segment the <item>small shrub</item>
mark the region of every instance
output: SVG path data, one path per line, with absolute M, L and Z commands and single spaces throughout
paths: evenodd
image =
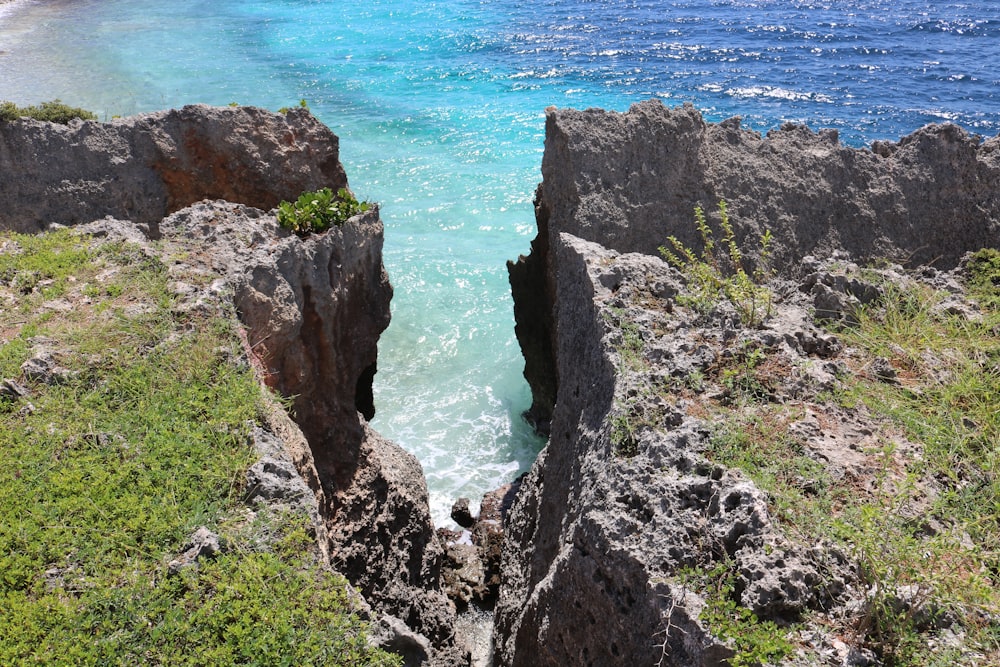
M 346 188 L 340 188 L 335 196 L 329 187 L 313 192 L 305 192 L 294 202 L 282 201 L 278 207 L 277 217 L 280 225 L 301 236 L 321 232 L 333 226 L 340 226 L 352 217 L 368 210 L 372 205 L 366 201 L 359 202 Z
M 36 106 L 18 107 L 15 103 L 7 101 L 0 102 L 0 121 L 8 122 L 24 117 L 31 118 L 37 120 L 63 124 L 67 124 L 73 119 L 90 120 L 97 120 L 96 114 L 85 109 L 68 106 L 57 99 L 51 101 L 43 102 Z
M 308 103 L 306 99 L 301 99 L 297 107 L 308 110 L 309 108 Z M 278 113 L 285 114 L 292 110 L 292 109 L 296 107 L 282 107 L 278 109 Z
M 721 298 L 727 298 L 736 309 L 743 324 L 750 327 L 758 327 L 772 312 L 772 293 L 764 284 L 770 276 L 767 268 L 773 238 L 769 230 L 764 232 L 759 239 L 760 248 L 758 266 L 751 274 L 744 268 L 743 253 L 736 241 L 734 229 L 729 219 L 725 201 L 720 201 L 718 206 L 721 220 L 723 250 L 719 250 L 701 207 L 695 207 L 695 225 L 701 237 L 704 248 L 700 257 L 673 236 L 668 237 L 671 247 L 661 246 L 660 251 L 668 261 L 682 271 L 688 278 L 694 294 L 686 299 L 688 305 L 701 312 L 709 312 Z
M 737 577 L 730 563 L 720 562 L 710 569 L 689 571 L 681 574 L 681 578 L 685 579 L 703 594 L 706 603 L 699 618 L 706 623 L 711 632 L 729 644 L 735 654 L 727 663 L 732 667 L 750 667 L 763 664 L 776 664 L 795 650 L 783 630 L 772 621 L 761 620 L 749 609 L 736 601 Z

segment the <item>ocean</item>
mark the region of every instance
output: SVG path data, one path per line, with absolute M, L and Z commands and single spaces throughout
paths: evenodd
M 561 0 L 370 0 L 360 4 L 315 0 L 18 0 L 0 6 L 0 99 L 24 104 L 57 98 L 107 118 L 193 103 L 248 104 L 274 109 L 306 101 L 312 111 L 341 137 L 341 157 L 356 195 L 380 203 L 386 226 L 385 263 L 395 288 L 392 324 L 381 339 L 374 427 L 415 454 L 425 468 L 435 521 L 446 524 L 450 504 L 461 495 L 474 499 L 526 470 L 543 444 L 519 416 L 531 403 L 515 335 L 505 262 L 527 252 L 534 231 L 532 195 L 540 176 L 546 106 L 625 110 L 634 102 L 656 96 L 669 105 L 692 102 L 712 121 L 739 114 L 744 126 L 763 131 L 788 121 L 838 129 L 842 140 L 854 146 L 899 137 L 929 122 L 952 121 L 986 137 L 1000 133 L 1000 0 L 973 3 L 914 0 L 741 1 Z

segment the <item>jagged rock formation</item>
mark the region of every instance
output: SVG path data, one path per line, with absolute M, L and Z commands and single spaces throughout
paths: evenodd
M 393 292 L 381 263 L 382 226 L 375 208 L 341 226 L 304 239 L 280 229 L 274 217 L 256 209 L 218 201 L 198 203 L 163 219 L 158 228 L 165 239 L 185 238 L 201 250 L 188 256 L 186 262 L 203 262 L 214 273 L 225 276 L 265 382 L 281 395 L 293 398 L 292 412 L 308 443 L 315 463 L 313 480 L 329 538 L 331 561 L 376 609 L 393 617 L 383 624 L 414 629 L 421 634 L 392 645 L 415 664 L 428 659 L 443 665 L 462 660 L 453 643 L 454 610 L 439 588 L 442 547 L 433 532 L 422 470 L 414 457 L 370 429 L 364 420 L 373 416 L 372 388 L 379 336 L 389 322 L 389 301 Z
M 553 110 L 547 115 L 545 151 L 535 205 L 538 233 L 529 256 L 512 265 L 510 273 L 518 338 L 526 360 L 525 376 L 532 388 L 533 404 L 527 416 L 544 431 L 555 401 L 556 366 L 551 356 L 553 335 L 552 266 L 547 258 L 549 246 L 560 233 L 568 233 L 618 251 L 656 255 L 670 234 L 697 251 L 702 243 L 692 223 L 694 206 L 702 205 L 710 219 L 719 200 L 726 200 L 739 243 L 746 248 L 768 228 L 780 242 L 771 260 L 778 272 L 796 272 L 798 260 L 807 255 L 827 256 L 839 248 L 858 261 L 889 258 L 913 265 L 933 263 L 940 268 L 953 268 L 964 252 L 993 244 L 1000 235 L 1000 136 L 983 141 L 954 125 L 929 125 L 896 142 L 876 142 L 871 150 L 842 147 L 834 130 L 812 131 L 804 126 L 789 124 L 764 136 L 741 128 L 738 118 L 711 125 L 690 104 L 670 110 L 654 100 L 635 105 L 625 114 L 598 110 Z
M 700 241 L 691 224 L 693 207 L 699 203 L 709 212 L 723 198 L 727 203 L 741 242 L 770 229 L 781 242 L 775 259 L 779 268 L 792 267 L 803 255 L 825 256 L 840 248 L 859 261 L 886 258 L 953 268 L 965 251 L 992 243 L 1000 234 L 1000 136 L 983 141 L 954 125 L 929 125 L 896 142 L 876 142 L 871 150 L 842 147 L 834 130 L 813 131 L 802 125 L 787 124 L 764 135 L 741 128 L 738 117 L 716 124 L 707 123 L 692 105 L 668 109 L 656 100 L 636 104 L 625 114 L 591 110 L 558 110 L 547 114 L 543 176 L 537 199 L 552 234 L 569 233 L 622 252 L 655 254 L 670 233 L 694 248 Z
M 185 309 L 212 308 L 221 296 L 231 298 L 244 326 L 247 349 L 264 383 L 290 400 L 295 423 L 272 414 L 269 427 L 284 446 L 267 450 L 248 473 L 252 494 L 317 509 L 321 550 L 371 604 L 376 635 L 385 647 L 403 654 L 407 664 L 461 665 L 467 658 L 454 642 L 455 609 L 441 591 L 439 567 L 444 551 L 433 532 L 422 471 L 416 459 L 370 429 L 365 421 L 374 415 L 372 388 L 379 336 L 388 324 L 392 289 L 382 264 L 383 227 L 376 208 L 322 234 L 301 238 L 281 228 L 267 209 L 308 189 L 347 187 L 347 180 L 338 158 L 338 138 L 303 109 L 276 115 L 259 109 L 193 106 L 110 123 L 78 122 L 66 127 L 33 121 L 0 122 L 0 228 L 38 232 L 53 223 L 72 225 L 110 216 L 86 228 L 91 232 L 144 241 L 146 233 L 162 242 L 167 260 L 204 280 L 174 285 Z M 292 477 L 293 468 L 307 485 Z
M 684 568 L 708 568 L 731 559 L 740 573 L 743 603 L 763 618 L 794 619 L 809 609 L 823 608 L 844 590 L 849 573 L 839 553 L 820 548 L 804 553 L 786 541 L 773 524 L 765 495 L 741 474 L 711 463 L 704 455 L 711 430 L 690 401 L 678 398 L 677 388 L 696 375 L 710 376 L 712 367 L 750 343 L 783 349 L 789 365 L 809 359 L 798 346 L 786 346 L 783 331 L 792 319 L 802 337 L 822 338 L 803 308 L 793 305 L 777 329 L 741 331 L 732 327 L 733 313 L 721 311 L 716 321 L 701 322 L 695 313 L 675 311 L 675 297 L 687 291 L 678 273 L 658 258 L 637 254 L 623 255 L 564 233 L 551 246 L 558 269 L 555 280 L 560 391 L 552 419 L 550 441 L 524 483 L 508 522 L 495 634 L 498 665 L 621 664 L 720 665 L 734 653 L 697 618 L 705 602 L 696 591 L 680 586 L 674 576 Z M 621 330 L 627 325 L 644 349 L 628 349 Z
M 737 601 L 763 618 L 793 620 L 806 610 L 826 610 L 845 603 L 854 579 L 852 567 L 835 548 L 803 549 L 790 543 L 774 525 L 764 494 L 740 474 L 711 463 L 704 455 L 710 439 L 704 406 L 727 398 L 718 384 L 702 380 L 740 359 L 741 350 L 760 349 L 776 367 L 776 392 L 808 402 L 833 381 L 838 342 L 813 324 L 813 314 L 844 319 L 869 288 L 820 271 L 808 255 L 847 251 L 849 258 L 904 257 L 954 266 L 964 252 L 998 243 L 1000 226 L 1000 138 L 981 143 L 954 126 L 929 126 L 895 144 L 879 143 L 870 151 L 842 148 L 833 134 L 789 125 L 764 137 L 740 129 L 736 120 L 711 126 L 690 106 L 667 111 L 659 102 L 646 102 L 625 113 L 550 111 L 536 213 L 539 231 L 529 256 L 509 265 L 518 333 L 534 398 L 530 416 L 551 438 L 523 484 L 506 526 L 501 589 L 494 630 L 497 665 L 722 665 L 733 652 L 698 616 L 706 601 L 674 576 L 687 568 L 733 563 Z M 745 328 L 725 301 L 706 317 L 677 307 L 677 296 L 689 293 L 682 277 L 657 255 L 669 234 L 700 250 L 692 216 L 696 203 L 709 210 L 725 198 L 741 244 L 770 228 L 779 240 L 775 266 L 788 277 L 811 273 L 803 282 L 786 285 L 776 316 L 760 329 Z M 815 423 L 841 422 L 847 438 L 862 438 L 850 420 L 811 406 L 803 423 L 803 442 L 821 457 L 825 437 Z M 855 452 L 841 462 L 866 470 Z
M 193 105 L 178 109 L 117 119 L 110 123 L 77 120 L 66 126 L 25 119 L 0 125 L 0 198 L 7 204 L 0 212 L 0 228 L 37 233 L 52 223 L 70 225 L 86 223 L 107 215 L 154 227 L 164 216 L 203 199 L 224 199 L 267 210 L 306 191 L 328 186 L 335 190 L 348 184 L 339 159 L 339 138 L 304 109 L 294 109 L 282 115 L 251 107 L 213 107 Z

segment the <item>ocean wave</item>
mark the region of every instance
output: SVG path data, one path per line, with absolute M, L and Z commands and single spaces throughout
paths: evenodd
M 730 96 L 742 98 L 771 98 L 792 101 L 806 101 L 820 103 L 833 103 L 831 96 L 820 93 L 794 91 L 786 88 L 766 86 L 752 86 L 750 87 L 738 87 L 725 89 L 725 93 Z
M 984 19 L 985 20 L 965 19 L 950 20 L 942 19 L 938 19 L 919 22 L 910 26 L 908 30 L 916 32 L 950 34 L 968 37 L 984 37 L 988 36 L 997 37 L 1000 33 L 1000 20 Z

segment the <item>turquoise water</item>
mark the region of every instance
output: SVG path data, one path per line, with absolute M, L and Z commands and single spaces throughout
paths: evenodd
M 435 516 L 442 520 L 457 495 L 477 496 L 526 469 L 541 445 L 518 416 L 530 403 L 513 326 L 504 262 L 527 250 L 534 231 L 531 197 L 539 177 L 545 106 L 618 108 L 655 95 L 672 105 L 691 100 L 715 121 L 739 113 L 747 126 L 765 130 L 787 120 L 838 128 L 844 140 L 857 145 L 879 138 L 896 138 L 928 122 L 952 120 L 986 136 L 1000 132 L 1000 2 L 957 3 L 916 1 L 843 0 L 823 2 L 734 1 L 484 0 L 329 2 L 314 0 L 246 1 L 20 0 L 0 7 L 0 99 L 34 102 L 57 97 L 111 117 L 195 102 L 252 104 L 275 109 L 306 99 L 314 113 L 341 135 L 342 158 L 357 195 L 380 202 L 386 225 L 385 262 L 396 289 L 392 324 L 381 341 L 374 426 L 416 454 L 426 469 Z

